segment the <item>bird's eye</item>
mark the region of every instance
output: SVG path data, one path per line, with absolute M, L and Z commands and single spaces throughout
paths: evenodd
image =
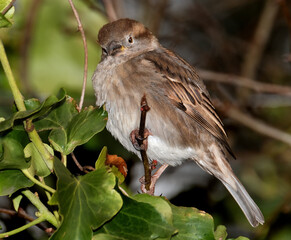
M 128 40 L 129 43 L 133 43 L 133 38 L 131 37 L 129 37 Z
M 102 55 L 108 55 L 108 53 L 106 49 L 104 48 L 102 48 Z

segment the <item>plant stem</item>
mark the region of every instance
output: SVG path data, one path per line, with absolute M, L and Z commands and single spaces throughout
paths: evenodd
M 23 99 L 23 97 L 21 93 L 18 88 L 12 72 L 3 44 L 3 43 L 0 39 L 0 60 L 2 64 L 3 68 L 8 80 L 15 102 L 16 105 L 19 111 L 25 111 L 26 109 Z M 42 157 L 45 163 L 46 163 L 54 157 L 48 152 L 48 151 L 45 147 L 41 139 L 38 134 L 34 128 L 32 121 L 32 120 L 28 119 L 24 124 L 26 130 L 28 134 L 30 139 L 38 150 Z
M 22 169 L 23 174 L 33 182 L 44 189 L 52 193 L 55 193 L 56 190 L 48 186 L 43 183 L 42 183 L 31 175 L 27 169 Z
M 63 165 L 67 167 L 67 155 L 66 155 L 62 153 L 61 155 L 62 157 L 62 163 L 65 164 Z
M 57 220 L 55 217 L 47 208 L 40 200 L 38 197 L 29 190 L 25 190 L 21 192 L 23 193 L 22 194 L 27 197 L 34 206 L 39 210 L 40 214 L 40 218 L 42 217 L 50 223 L 56 227 L 60 226 L 59 225 Z
M 2 41 L 0 39 L 0 58 L 3 68 L 8 80 L 8 82 L 12 91 L 13 96 L 18 109 L 21 111 L 25 111 L 26 109 L 26 108 L 23 101 L 23 97 L 17 86 L 11 69 L 5 51 Z
M 30 139 L 33 143 L 39 152 L 42 157 L 47 166 L 47 162 L 48 162 L 54 158 L 46 148 L 43 143 L 39 135 L 35 129 L 31 119 L 27 119 L 25 123 L 25 128 L 28 134 Z
M 45 217 L 43 216 L 40 217 L 29 223 L 18 228 L 8 232 L 2 233 L 0 235 L 0 239 L 8 237 L 18 233 L 25 230 L 26 229 L 30 227 L 38 224 L 44 221 L 45 221 Z

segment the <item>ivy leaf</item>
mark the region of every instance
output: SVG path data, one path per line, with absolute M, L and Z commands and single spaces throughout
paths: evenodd
M 38 150 L 32 142 L 30 142 L 24 149 L 24 154 L 26 158 L 32 157 L 31 158 L 31 165 L 29 169 L 28 169 L 32 174 L 33 176 L 36 175 L 43 177 L 50 175 L 51 171 L 53 168 L 53 162 L 52 160 L 50 161 L 46 159 L 43 159 L 41 155 Z M 54 155 L 53 149 L 48 145 L 46 144 L 44 144 L 45 147 L 51 155 Z
M 95 163 L 95 168 L 96 170 L 100 168 L 103 168 L 105 165 L 107 153 L 107 147 L 105 147 L 107 146 L 103 147 L 100 153 L 96 162 Z
M 65 102 L 64 102 L 54 109 L 46 116 L 39 120 L 33 123 L 37 131 L 51 130 L 49 137 L 49 142 L 53 145 L 54 149 L 66 155 L 72 152 L 76 147 L 85 143 L 91 139 L 95 134 L 103 130 L 106 124 L 107 116 L 106 111 L 102 108 L 98 109 L 91 106 L 83 110 L 79 113 L 76 108 L 76 102 L 71 97 L 67 96 Z
M 115 236 L 107 234 L 99 233 L 101 234 L 98 234 L 94 236 L 93 236 L 92 240 L 128 240 L 128 239 L 123 237 L 117 236 Z
M 13 206 L 16 212 L 17 211 L 18 212 L 21 200 L 22 200 L 23 196 L 24 195 L 17 195 L 17 196 L 12 198 L 13 204 Z
M 0 28 L 10 27 L 12 24 L 1 12 L 0 15 Z
M 212 216 L 206 213 L 195 208 L 177 207 L 171 204 L 170 204 L 173 214 L 173 224 L 178 230 L 178 234 L 172 237 L 173 240 L 195 240 L 199 239 L 208 240 L 214 240 L 214 224 Z
M 105 168 L 101 168 L 78 178 L 74 177 L 64 166 L 59 160 L 54 160 L 54 168 L 58 179 L 57 184 L 57 196 L 59 203 L 60 213 L 62 217 L 62 223 L 58 230 L 54 233 L 50 239 L 72 240 L 77 239 L 88 240 L 92 238 L 92 229 L 96 229 L 109 220 L 119 211 L 122 205 L 122 199 L 121 197 L 114 188 L 116 183 L 115 177 L 112 173 L 108 173 Z
M 225 240 L 227 236 L 226 227 L 222 225 L 219 225 L 214 233 L 215 240 Z
M 62 88 L 57 95 L 58 96 L 52 95 L 45 100 L 42 104 L 37 104 L 37 100 L 34 99 L 25 101 L 29 109 L 25 111 L 19 111 L 15 113 L 9 118 L 4 121 L 0 121 L 0 132 L 7 130 L 13 127 L 15 123 L 15 121 L 20 120 L 24 120 L 28 118 L 34 119 L 46 114 L 56 105 L 64 100 L 65 96 L 65 92 Z
M 0 171 L 0 196 L 10 195 L 20 189 L 33 186 L 34 183 L 27 178 L 20 170 L 15 169 L 11 170 L 4 170 Z
M 90 107 L 84 109 L 78 114 L 74 116 L 72 120 L 69 124 L 67 131 L 68 137 L 68 145 L 67 143 L 65 154 L 69 154 L 73 151 L 75 147 L 83 144 L 90 140 L 96 133 L 101 132 L 104 128 L 106 124 L 107 118 L 107 112 L 102 108 L 97 108 L 92 106 L 88 106 Z
M 5 16 L 1 13 L 11 1 L 12 0 L 1 0 L 0 3 L 0 28 L 7 27 L 11 26 L 12 25 L 11 21 L 14 14 L 15 8 L 13 7 L 11 7 L 7 13 L 6 12 Z
M 9 137 L 5 137 L 1 139 L 0 140 L 0 170 L 3 169 L 25 169 L 29 167 L 30 166 L 30 162 L 26 159 L 25 158 L 22 145 L 16 139 Z
M 175 229 L 161 213 L 151 204 L 134 200 L 134 199 L 127 197 L 123 195 L 123 206 L 119 213 L 109 222 L 104 225 L 101 229 L 94 233 L 94 240 L 106 239 L 105 237 L 107 234 L 108 239 L 115 239 L 138 240 L 163 239 L 170 239 L 173 234 L 175 233 Z
M 168 222 L 172 224 L 173 219 L 172 210 L 168 202 L 161 197 L 153 196 L 152 196 L 148 194 L 138 194 L 132 197 L 134 198 L 134 199 L 140 202 L 148 203 L 154 207 L 167 221 Z

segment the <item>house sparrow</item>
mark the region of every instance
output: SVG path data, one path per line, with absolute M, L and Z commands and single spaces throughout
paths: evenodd
M 139 151 L 135 149 L 130 138 L 131 132 L 139 127 L 140 117 L 140 102 L 144 94 L 151 109 L 147 114 L 146 127 L 149 131 L 147 153 L 150 160 L 157 160 L 160 164 L 178 165 L 188 159 L 195 161 L 200 167 L 220 180 L 232 195 L 239 205 L 250 223 L 254 227 L 264 223 L 264 218 L 260 210 L 233 172 L 227 160 L 235 158 L 228 143 L 226 134 L 222 123 L 215 110 L 205 86 L 193 67 L 180 57 L 160 45 L 157 39 L 143 24 L 131 19 L 121 19 L 102 26 L 98 36 L 98 41 L 102 49 L 101 61 L 98 65 L 92 79 L 98 107 L 105 104 L 108 115 L 107 129 L 126 149 L 139 155 Z

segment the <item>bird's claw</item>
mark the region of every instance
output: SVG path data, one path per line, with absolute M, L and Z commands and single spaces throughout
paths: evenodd
M 150 134 L 149 130 L 147 129 L 144 130 L 144 135 L 143 139 L 139 134 L 139 130 L 137 129 L 136 129 L 131 132 L 130 137 L 132 143 L 134 147 L 137 151 L 144 150 L 146 151 L 148 147 L 148 143 L 147 139 Z M 142 144 L 139 144 L 139 141 L 142 141 Z

